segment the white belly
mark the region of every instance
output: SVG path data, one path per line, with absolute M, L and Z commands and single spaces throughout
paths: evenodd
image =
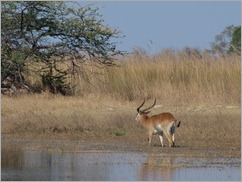
M 163 129 L 161 125 L 160 124 L 155 126 L 155 130 L 159 131 L 163 131 Z
M 155 134 L 159 134 L 163 132 L 163 129 L 161 125 L 159 125 L 161 124 L 157 125 L 154 127 L 154 131 L 152 132 Z

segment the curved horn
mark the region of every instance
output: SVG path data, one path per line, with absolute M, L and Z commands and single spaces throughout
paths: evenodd
M 137 109 L 138 114 L 140 112 L 140 108 L 144 105 L 145 101 L 145 98 L 143 102 Z
M 156 97 L 155 100 L 152 106 L 149 107 L 141 111 L 144 112 L 154 107 L 156 103 Z

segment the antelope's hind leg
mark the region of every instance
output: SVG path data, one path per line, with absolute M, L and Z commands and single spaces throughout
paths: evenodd
M 174 145 L 172 138 L 172 134 L 169 132 L 165 132 L 165 135 L 169 143 L 169 147 L 173 147 Z
M 172 145 L 170 146 L 175 147 L 175 125 L 172 125 L 171 130 L 170 128 L 170 133 L 169 133 L 171 136 L 172 141 Z
M 173 133 L 172 136 L 172 147 L 175 147 L 175 133 Z

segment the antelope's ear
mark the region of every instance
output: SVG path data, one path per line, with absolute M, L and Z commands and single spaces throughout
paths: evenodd
M 144 114 L 148 114 L 152 111 L 145 111 Z

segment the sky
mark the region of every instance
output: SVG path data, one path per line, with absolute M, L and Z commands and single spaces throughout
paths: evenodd
M 194 1 L 148 1 L 101 1 L 97 2 L 93 1 L 91 2 L 80 2 L 80 4 L 93 4 L 97 7 L 100 7 L 100 12 L 103 16 L 104 24 L 112 28 L 117 28 L 125 37 L 117 40 L 117 48 L 124 51 L 132 52 L 135 48 L 139 47 L 145 50 L 149 53 L 157 53 L 163 49 L 170 48 L 178 50 L 186 47 L 190 47 L 200 49 L 209 49 L 211 44 L 214 40 L 215 36 L 221 33 L 226 26 L 233 25 L 237 26 L 241 24 L 241 1 L 202 1 L 198 2 Z

